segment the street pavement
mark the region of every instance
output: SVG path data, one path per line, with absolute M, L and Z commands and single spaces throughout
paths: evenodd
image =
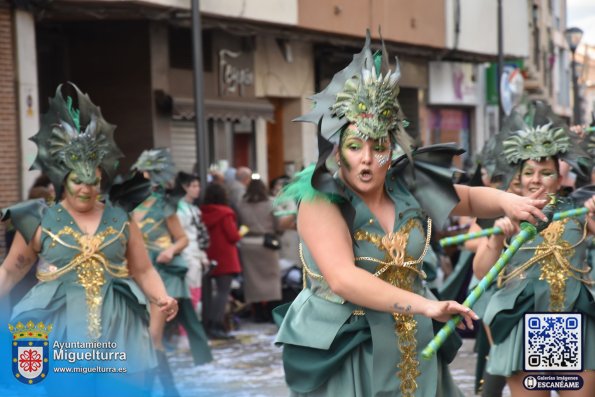
M 193 366 L 189 354 L 179 351 L 171 351 L 169 354 L 179 391 L 185 397 L 219 396 L 224 397 L 287 397 L 289 393 L 285 384 L 281 356 L 281 349 L 273 344 L 276 331 L 274 324 L 260 324 L 245 322 L 238 331 L 232 332 L 236 337 L 236 341 L 212 341 L 213 362 L 199 367 Z M 473 353 L 474 339 L 464 339 L 462 348 L 450 367 L 456 384 L 460 387 L 465 396 L 475 396 L 473 389 L 475 365 L 475 353 Z M 153 397 L 160 397 L 162 393 L 157 386 Z M 509 397 L 508 388 L 502 397 Z
M 239 330 L 232 332 L 236 339 L 231 341 L 210 341 L 214 360 L 210 363 L 200 366 L 193 366 L 192 360 L 189 354 L 177 351 L 169 353 L 169 358 L 180 393 L 183 397 L 189 396 L 196 397 L 210 396 L 233 397 L 267 397 L 288 396 L 288 390 L 285 384 L 281 355 L 281 349 L 273 344 L 277 328 L 274 324 L 266 323 L 262 324 L 243 322 Z M 155 390 L 154 397 L 158 397 L 162 395 L 159 390 Z

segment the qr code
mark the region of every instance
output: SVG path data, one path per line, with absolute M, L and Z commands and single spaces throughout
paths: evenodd
M 580 313 L 526 313 L 524 317 L 524 371 L 582 371 L 582 317 Z

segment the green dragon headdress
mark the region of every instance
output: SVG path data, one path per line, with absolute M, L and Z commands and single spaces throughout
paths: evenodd
M 381 51 L 373 54 L 370 47 L 371 39 L 368 31 L 364 47 L 361 52 L 353 56 L 352 62 L 344 69 L 336 74 L 324 90 L 310 98 L 314 103 L 313 109 L 308 113 L 294 120 L 317 124 L 320 136 L 332 144 L 339 144 L 340 134 L 348 124 L 354 124 L 363 139 L 390 139 L 392 143 L 398 143 L 406 153 L 410 153 L 413 141 L 404 130 L 406 123 L 397 98 L 399 91 L 398 81 L 400 77 L 399 61 L 395 57 L 396 65 L 394 72 L 390 70 L 387 52 L 383 43 Z
M 389 70 L 388 54 L 382 42 L 382 52 L 372 54 L 370 32 L 367 31 L 366 40 L 363 48 L 353 59 L 347 67 L 335 74 L 327 87 L 310 98 L 314 103 L 313 110 L 293 121 L 308 122 L 318 125 L 318 160 L 311 178 L 311 185 L 317 190 L 331 195 L 342 196 L 327 166 L 327 160 L 333 161 L 331 155 L 340 141 L 342 134 L 350 124 L 354 124 L 360 136 L 364 139 L 387 139 L 393 144 L 397 144 L 412 162 L 411 149 L 413 141 L 405 131 L 406 124 L 397 97 L 399 90 L 398 81 L 400 77 L 400 70 L 398 60 L 394 71 Z
M 74 84 L 68 83 L 77 94 L 78 109 L 74 109 L 71 97 L 64 98 L 62 94 L 62 84 L 57 87 L 56 94 L 49 102 L 49 110 L 41 117 L 41 127 L 37 134 L 30 138 L 37 146 L 38 152 L 31 169 L 37 169 L 48 175 L 56 191 L 57 198 L 61 198 L 63 182 L 70 172 L 75 172 L 82 183 L 95 184 L 95 171 L 98 166 L 103 170 L 108 178 L 112 179 L 118 165 L 118 159 L 123 157 L 114 140 L 114 131 L 116 127 L 108 123 L 103 117 L 99 108 L 94 105 L 87 94 L 83 94 Z
M 149 172 L 151 183 L 164 188 L 175 179 L 176 172 L 175 166 L 169 149 L 165 148 L 157 148 L 143 151 L 135 163 L 131 167 L 132 171 Z
M 526 160 L 537 160 L 549 157 L 556 157 L 568 163 L 578 174 L 585 175 L 589 173 L 592 165 L 590 157 L 582 148 L 584 144 L 579 136 L 570 130 L 563 120 L 554 114 L 549 106 L 540 101 L 534 101 L 525 106 L 517 106 L 504 121 L 501 131 L 492 138 L 494 142 L 489 142 L 491 161 L 496 164 L 488 170 L 491 176 L 503 176 L 505 189 L 509 183 L 517 168 Z

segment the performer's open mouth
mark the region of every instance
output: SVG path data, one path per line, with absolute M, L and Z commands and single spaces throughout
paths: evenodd
M 373 176 L 371 170 L 367 169 L 363 169 L 359 174 L 359 179 L 364 182 L 368 182 L 371 181 Z

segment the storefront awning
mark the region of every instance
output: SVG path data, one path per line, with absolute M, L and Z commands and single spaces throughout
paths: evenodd
M 256 99 L 249 101 L 239 101 L 212 99 L 205 99 L 204 103 L 205 109 L 205 115 L 207 119 L 222 120 L 241 120 L 245 119 L 254 120 L 258 118 L 263 118 L 269 121 L 274 121 L 274 108 L 272 104 L 265 100 Z M 173 98 L 173 106 L 172 119 L 177 120 L 194 120 L 196 116 L 194 106 L 194 98 L 179 98 Z

